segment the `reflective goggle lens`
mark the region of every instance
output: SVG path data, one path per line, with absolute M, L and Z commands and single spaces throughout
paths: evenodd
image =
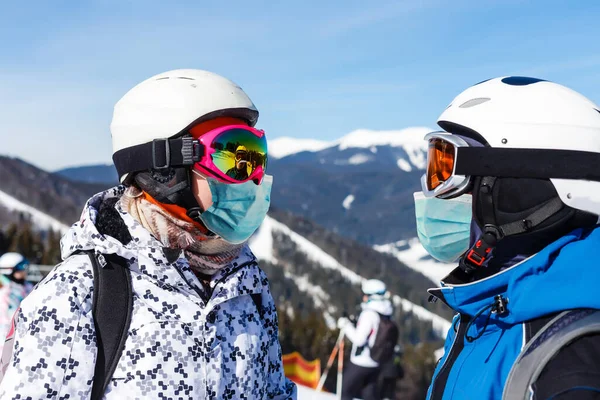
M 214 139 L 210 146 L 216 151 L 211 154 L 212 162 L 222 173 L 235 180 L 240 181 L 247 180 L 259 166 L 266 172 L 267 160 L 267 144 L 265 135 L 258 137 L 250 131 L 238 128 L 235 128 L 224 132 Z
M 427 171 L 427 187 L 429 190 L 433 190 L 451 177 L 454 169 L 455 157 L 455 146 L 447 141 L 437 138 L 429 140 L 428 150 Z

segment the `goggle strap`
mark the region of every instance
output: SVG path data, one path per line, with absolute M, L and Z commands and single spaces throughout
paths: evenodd
M 143 171 L 153 169 L 164 169 L 174 167 L 179 167 L 190 166 L 201 160 L 204 153 L 204 147 L 198 140 L 194 139 L 190 136 L 183 136 L 181 137 L 166 139 L 156 139 L 150 142 L 122 149 L 114 153 L 113 157 L 113 162 L 118 172 L 119 176 L 129 173 Z
M 541 179 L 577 179 L 595 181 L 600 181 L 600 153 L 570 150 L 537 149 L 504 148 L 486 147 L 458 147 L 454 174 L 466 176 L 486 176 Z
M 480 201 L 481 211 L 483 222 L 485 224 L 490 224 L 495 225 L 496 223 L 494 208 L 493 195 L 493 190 L 496 179 L 496 177 L 488 176 L 484 176 L 481 180 L 480 189 L 479 187 L 478 193 Z

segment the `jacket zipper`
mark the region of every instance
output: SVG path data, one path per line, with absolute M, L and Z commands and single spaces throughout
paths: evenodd
M 175 267 L 178 273 L 187 285 L 195 291 L 204 303 L 205 307 L 212 296 L 213 290 L 210 290 L 210 288 L 204 288 L 208 291 L 208 296 L 204 296 L 204 294 L 198 290 L 198 288 L 190 283 L 179 269 L 179 268 Z M 231 269 L 227 274 L 218 279 L 215 283 L 215 287 L 229 276 L 236 272 L 240 269 L 246 266 L 257 262 L 255 261 L 250 261 L 240 265 L 235 268 Z
M 200 298 L 203 302 L 205 306 L 207 305 L 209 298 L 205 298 L 205 297 L 202 292 L 200 292 L 196 286 L 191 284 L 177 267 L 174 267 L 177 271 L 180 276 L 187 285 L 197 293 Z
M 466 332 L 465 328 L 468 317 L 462 314 L 459 314 L 458 328 L 453 341 L 450 351 L 432 384 L 431 396 L 429 400 L 441 400 L 443 397 L 450 370 L 464 347 L 464 336 Z M 464 317 L 465 321 L 462 321 Z

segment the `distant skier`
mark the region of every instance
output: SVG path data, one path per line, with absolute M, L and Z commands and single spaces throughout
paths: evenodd
M 0 351 L 4 343 L 4 341 L 9 330 L 13 316 L 23 300 L 29 293 L 33 287 L 31 283 L 26 280 L 29 265 L 29 261 L 21 254 L 13 252 L 9 252 L 0 256 Z
M 380 363 L 386 362 L 393 354 L 393 349 L 398 339 L 398 330 L 396 325 L 390 320 L 393 313 L 393 307 L 384 283 L 376 279 L 369 279 L 362 284 L 363 297 L 362 310 L 355 327 L 347 317 L 340 318 L 337 323 L 338 327 L 352 343 L 350 364 L 344 369 L 342 395 L 343 399 L 361 398 L 365 400 L 376 400 L 380 398 L 378 386 L 378 379 L 380 371 Z
M 492 79 L 474 85 L 457 96 L 438 118 L 438 125 L 444 130 L 426 135 L 429 147 L 426 172 L 421 180 L 423 195 L 415 195 L 417 231 L 424 246 L 435 259 L 448 262 L 458 261 L 457 268 L 442 280 L 442 286 L 428 291 L 457 312 L 447 335 L 444 354 L 437 364 L 426 399 L 587 400 L 600 398 L 600 298 L 598 294 L 600 234 L 600 108 L 577 92 L 552 82 L 534 78 L 512 76 Z

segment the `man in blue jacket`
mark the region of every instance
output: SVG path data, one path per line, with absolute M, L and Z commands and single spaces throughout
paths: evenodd
M 596 229 L 600 212 L 600 108 L 580 94 L 558 84 L 533 78 L 503 77 L 482 82 L 469 88 L 454 99 L 437 121 L 443 131 L 426 135 L 429 144 L 427 170 L 422 179 L 423 194 L 415 194 L 417 229 L 421 242 L 433 257 L 446 262 L 458 261 L 458 267 L 443 279 L 440 288 L 430 290 L 432 296 L 444 302 L 457 312 L 446 340 L 445 353 L 437 364 L 427 399 L 600 399 L 600 312 L 600 296 L 596 287 L 600 279 L 600 229 Z

